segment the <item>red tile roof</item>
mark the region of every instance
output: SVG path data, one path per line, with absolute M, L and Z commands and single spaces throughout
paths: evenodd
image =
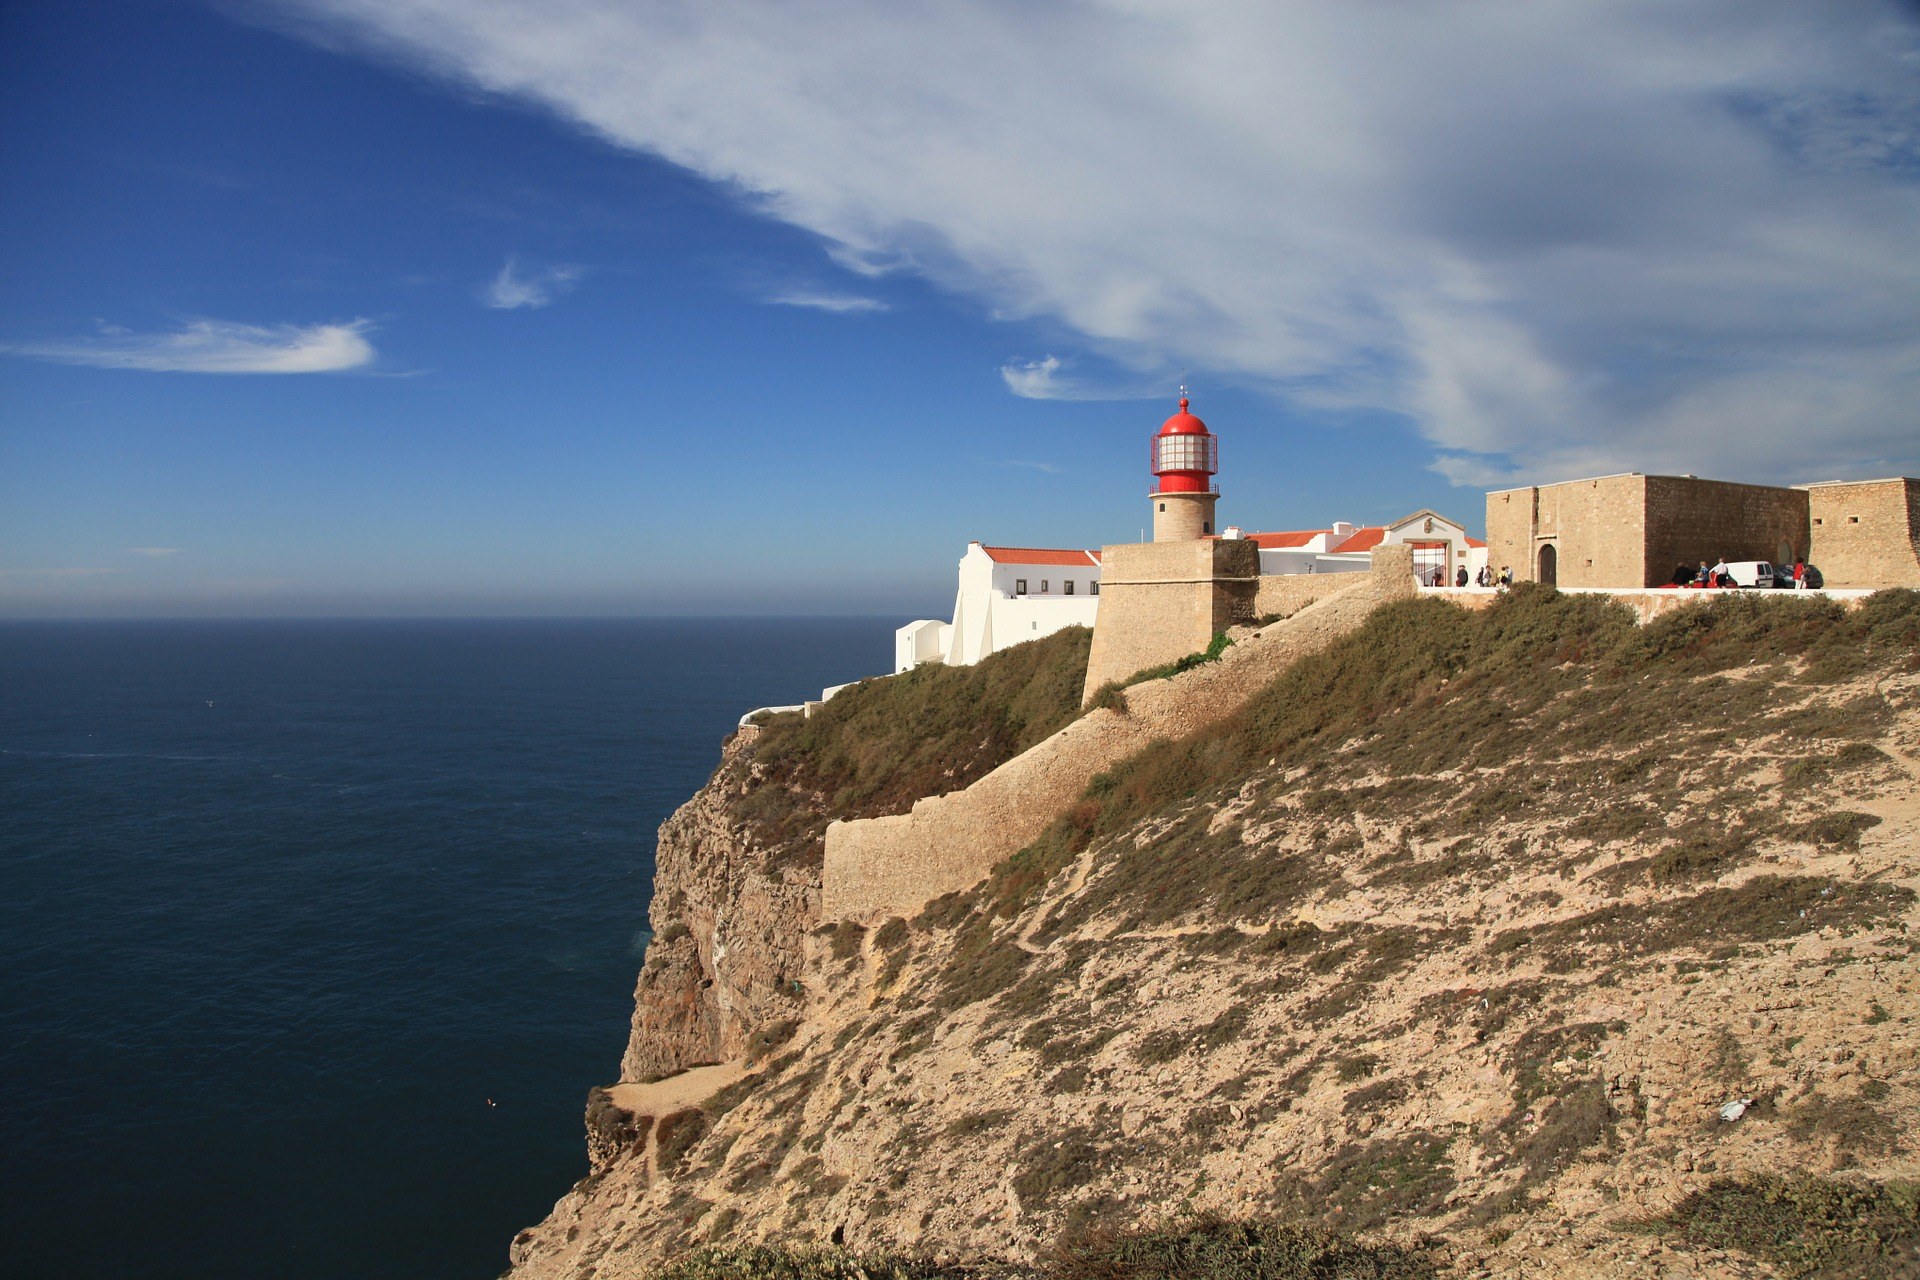
M 1381 542 L 1386 531 L 1384 527 L 1375 526 L 1361 528 L 1339 545 L 1332 549 L 1336 553 L 1370 551 Z
M 1263 549 L 1297 548 L 1303 546 L 1314 538 L 1330 531 L 1325 529 L 1276 532 L 1258 532 L 1245 535 L 1248 540 L 1254 542 Z
M 994 563 L 1024 565 L 1058 565 L 1080 567 L 1099 565 L 1100 559 L 1098 552 L 1074 549 L 1051 549 L 987 546 L 983 545 L 982 549 Z
M 1467 535 L 1466 540 L 1467 545 L 1471 548 L 1485 548 L 1487 544 L 1483 541 Z

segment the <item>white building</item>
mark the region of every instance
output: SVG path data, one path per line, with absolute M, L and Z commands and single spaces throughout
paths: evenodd
M 997 547 L 972 542 L 960 562 L 953 622 L 920 619 L 896 630 L 895 672 L 902 672 L 927 661 L 969 666 L 996 651 L 1075 625 L 1093 626 L 1097 615 L 1100 565 L 1098 550 Z M 1468 536 L 1462 526 L 1430 510 L 1421 510 L 1388 525 L 1363 527 L 1340 521 L 1322 529 L 1242 534 L 1230 527 L 1221 536 L 1246 538 L 1260 546 L 1261 574 L 1365 572 L 1370 566 L 1372 549 L 1383 542 L 1411 544 L 1416 572 L 1425 586 L 1451 585 L 1463 566 L 1471 583 L 1488 557 L 1485 543 Z
M 896 673 L 931 660 L 953 665 L 972 665 L 993 652 L 1076 625 L 1092 627 L 1097 613 L 1100 569 L 1099 551 L 986 546 L 976 541 L 971 543 L 958 565 L 958 585 L 952 621 L 919 620 L 896 630 Z
M 1466 568 L 1470 584 L 1487 561 L 1486 543 L 1468 536 L 1463 526 L 1425 508 L 1388 525 L 1359 527 L 1339 521 L 1325 529 L 1245 534 L 1260 547 L 1261 574 L 1291 574 L 1365 571 L 1370 566 L 1371 549 L 1385 542 L 1412 546 L 1415 572 L 1425 586 L 1453 585 L 1461 568 Z

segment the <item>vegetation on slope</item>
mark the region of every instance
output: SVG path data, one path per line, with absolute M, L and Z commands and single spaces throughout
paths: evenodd
M 1826 750 L 1821 741 L 1867 736 L 1886 724 L 1890 710 L 1869 697 L 1847 706 L 1792 707 L 1777 683 L 1812 690 L 1875 670 L 1920 670 L 1920 592 L 1884 590 L 1850 611 L 1826 600 L 1763 601 L 1735 594 L 1637 626 L 1626 608 L 1604 597 L 1568 595 L 1526 583 L 1477 614 L 1431 598 L 1386 605 L 1359 631 L 1294 665 L 1233 718 L 1212 732 L 1154 746 L 1095 779 L 1084 802 L 996 875 L 992 887 L 1004 915 L 1081 850 L 1207 795 L 1225 794 L 1259 775 L 1306 766 L 1307 776 L 1288 781 L 1329 817 L 1391 817 L 1436 798 L 1444 809 L 1416 834 L 1465 834 L 1493 822 L 1564 810 L 1569 797 L 1627 783 L 1653 801 L 1591 814 L 1591 835 L 1609 839 L 1645 834 L 1681 804 L 1679 784 L 1687 766 L 1660 745 L 1690 735 L 1698 751 L 1776 732 L 1801 751 L 1788 764 L 1788 784 L 1817 788 L 1834 774 L 1883 759 L 1870 745 Z M 1216 854 L 1238 842 L 1218 831 L 1171 831 L 1136 858 L 1138 873 L 1110 878 L 1153 919 L 1235 902 L 1271 903 L 1279 878 L 1313 869 L 1267 859 L 1261 869 Z M 1753 843 L 1779 806 L 1763 802 L 1716 845 L 1705 831 L 1685 830 L 1645 872 L 1652 877 L 1697 878 L 1728 859 L 1727 841 Z M 1437 797 L 1425 777 L 1455 769 L 1462 775 Z M 1527 766 L 1524 782 L 1509 766 Z
M 1689 1194 L 1664 1217 L 1625 1225 L 1699 1248 L 1738 1250 L 1776 1265 L 1785 1280 L 1845 1280 L 1872 1275 L 1905 1276 L 1920 1274 L 1920 1184 L 1899 1181 L 1878 1186 L 1805 1176 L 1748 1175 L 1736 1178 L 1716 1178 L 1701 1190 Z
M 757 1246 L 701 1249 L 679 1260 L 658 1275 L 655 1280 L 1430 1280 L 1437 1272 L 1426 1250 L 1390 1244 L 1362 1244 L 1344 1236 L 1265 1219 L 1235 1221 L 1209 1215 L 1163 1227 L 1083 1236 L 1064 1242 L 1037 1266 L 1000 1262 L 944 1263 L 912 1255 L 857 1253 L 838 1248 L 798 1249 Z
M 1273 1121 L 1293 1097 L 1330 1072 L 1347 1090 L 1348 1143 L 1311 1167 L 1278 1171 L 1265 1207 L 1354 1229 L 1439 1217 L 1484 1227 L 1528 1210 L 1566 1169 L 1622 1150 L 1621 1117 L 1637 1104 L 1615 1094 L 1597 1065 L 1627 1025 L 1570 1020 L 1561 1012 L 1582 990 L 1680 982 L 1819 932 L 1855 937 L 1908 911 L 1914 894 L 1898 884 L 1793 872 L 1777 849 L 1849 849 L 1879 820 L 1841 805 L 1891 761 L 1869 742 L 1889 728 L 1896 707 L 1870 676 L 1920 671 L 1920 593 L 1882 592 L 1862 608 L 1731 597 L 1639 627 L 1613 602 L 1528 587 L 1477 615 L 1433 599 L 1387 605 L 1359 632 L 1293 667 L 1224 726 L 1181 742 L 1162 742 L 1097 779 L 1078 807 L 977 890 L 933 902 L 909 930 L 894 923 L 878 935 L 893 1063 L 905 1062 L 971 1008 L 1035 1055 L 1046 1095 L 1098 1095 L 1121 1068 L 1090 1065 L 1117 1043 L 1138 1071 L 1174 1064 L 1190 1080 L 1203 1061 L 1254 1043 L 1267 1062 L 1189 1113 L 1184 1130 L 1117 1143 L 1099 1126 L 1064 1126 L 1010 1155 L 1022 1208 L 1124 1220 L 1127 1207 L 1097 1199 L 1121 1170 L 1179 1170 Z M 1424 1071 L 1372 1079 L 1380 1049 L 1415 1025 L 1455 1027 L 1471 1024 L 1512 1083 L 1509 1113 L 1470 1135 L 1420 1125 Z M 1432 892 L 1491 893 L 1530 876 L 1583 885 L 1600 906 L 1555 914 L 1560 892 L 1542 889 L 1530 924 L 1351 923 L 1325 929 L 1292 919 L 1303 908 L 1366 893 L 1369 915 L 1414 916 Z M 1137 975 L 1168 950 L 1238 977 L 1240 999 L 1210 1019 L 1135 1035 Z M 1834 1139 L 1864 1154 L 1888 1123 L 1878 1100 L 1808 1097 L 1780 1125 L 1799 1143 Z M 1428 956 L 1459 954 L 1477 982 L 1422 1002 L 1409 1022 L 1371 1029 L 1368 1011 Z M 1466 1151 L 1481 1192 L 1465 1196 L 1458 1164 Z M 1062 873 L 1088 850 L 1095 855 L 1064 894 Z M 1048 886 L 1057 897 L 1039 920 L 1028 914 Z M 1721 876 L 1755 863 L 1763 870 L 1719 884 Z M 1897 932 L 1880 945 L 1914 950 Z
M 1787 1274 L 1822 1276 L 1911 1245 L 1909 1198 L 1890 1177 L 1920 1085 L 1892 1052 L 1906 1016 L 1891 995 L 1918 950 L 1908 876 L 1858 805 L 1912 779 L 1892 759 L 1920 701 L 1920 594 L 1883 593 L 1855 612 L 1820 601 L 1728 597 L 1641 628 L 1609 601 L 1527 587 L 1477 615 L 1429 598 L 1384 606 L 1361 631 L 1289 669 L 1231 721 L 1183 742 L 1162 742 L 1098 779 L 1076 809 L 977 890 L 935 901 L 915 921 L 833 928 L 821 953 L 832 1034 L 796 1041 L 715 1114 L 666 1205 L 670 1248 L 715 1247 L 672 1278 L 886 1276 L 1415 1275 L 1428 1257 L 1314 1231 L 1447 1235 L 1458 1251 L 1579 1241 L 1606 1254 L 1606 1222 L 1666 1212 L 1675 1175 L 1696 1196 L 1650 1227 L 1681 1247 L 1740 1248 Z M 1306 1270 L 1279 1270 L 1278 1235 L 1210 1272 L 1194 1260 L 1250 1224 L 1174 1241 L 1097 1229 L 1152 1221 L 1199 1196 L 1333 1249 Z M 848 1221 L 863 1239 L 955 1242 L 974 1270 L 899 1258 L 741 1251 L 728 1244 L 742 1221 L 795 1240 Z M 996 1251 L 1064 1236 L 1079 1243 L 1023 1270 L 993 1270 Z M 1857 1181 L 1762 1186 L 1751 1169 L 1850 1169 Z M 836 765 L 839 786 L 859 772 L 869 797 L 884 794 L 889 760 Z M 1567 1203 L 1618 1204 L 1618 1214 L 1553 1225 Z M 1729 1097 L 1753 1104 L 1738 1125 L 1717 1118 Z M 1071 678 L 1056 709 L 1071 716 Z
M 960 789 L 1061 728 L 1078 714 L 1092 632 L 1075 627 L 994 653 L 980 663 L 960 668 L 928 663 L 893 676 L 860 682 L 816 709 L 810 718 L 794 712 L 767 717 L 753 749 L 758 783 L 737 809 L 769 846 L 821 833 L 829 821 L 904 812 L 919 798 Z

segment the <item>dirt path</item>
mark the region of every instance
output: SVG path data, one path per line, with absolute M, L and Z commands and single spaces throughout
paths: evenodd
M 606 1091 L 614 1105 L 635 1115 L 662 1116 L 697 1105 L 719 1090 L 741 1078 L 747 1071 L 744 1063 L 734 1062 L 692 1068 L 675 1076 L 649 1083 L 624 1082 L 612 1086 Z

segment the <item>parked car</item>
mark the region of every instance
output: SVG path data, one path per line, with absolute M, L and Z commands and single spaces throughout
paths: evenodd
M 1791 589 L 1795 587 L 1791 568 L 1784 565 L 1776 566 L 1773 584 L 1774 588 Z M 1804 567 L 1804 584 L 1811 589 L 1818 589 L 1824 586 L 1824 579 L 1817 567 L 1807 563 Z

